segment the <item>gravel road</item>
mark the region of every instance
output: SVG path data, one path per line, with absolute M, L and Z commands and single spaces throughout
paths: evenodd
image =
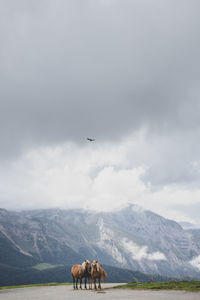
M 109 300 L 115 300 L 120 299 L 127 300 L 125 299 L 140 300 L 189 300 L 200 300 L 200 293 L 196 293 L 177 291 L 150 291 L 128 290 L 106 289 L 105 287 L 110 287 L 114 284 L 103 284 L 104 289 L 101 291 L 77 290 L 73 290 L 73 286 L 62 286 L 40 287 L 32 287 L 4 290 L 0 290 L 0 300 L 81 300 L 89 300 L 95 299 L 102 300 L 100 299 Z

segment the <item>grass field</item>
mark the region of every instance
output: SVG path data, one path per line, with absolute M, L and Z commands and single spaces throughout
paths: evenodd
M 49 283 L 33 284 L 22 285 L 10 286 L 0 287 L 0 290 L 10 289 L 17 288 L 34 287 L 47 286 L 52 286 L 67 285 L 72 285 L 72 283 L 61 283 L 51 282 L 53 283 Z
M 170 282 L 160 282 L 156 283 L 152 282 L 146 283 L 138 283 L 140 282 L 135 283 L 131 283 L 125 284 L 115 287 L 115 288 L 126 289 L 139 289 L 144 290 L 148 289 L 153 290 L 182 290 L 187 291 L 200 292 L 200 281 L 172 281 Z
M 55 268 L 61 266 L 65 266 L 60 264 L 56 265 L 54 265 L 47 263 L 41 263 L 39 264 L 38 264 L 32 267 L 32 268 L 40 271 L 52 268 Z

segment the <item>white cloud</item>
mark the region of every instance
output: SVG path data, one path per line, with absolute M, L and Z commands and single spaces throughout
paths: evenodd
M 72 207 L 88 207 L 92 209 L 105 210 L 116 208 L 129 201 L 131 201 L 133 196 L 136 197 L 145 189 L 145 185 L 139 178 L 145 173 L 142 167 L 138 168 L 128 169 L 122 168 L 127 165 L 124 146 L 115 147 L 106 145 L 102 148 L 94 147 L 95 148 L 87 147 L 80 149 L 72 144 L 66 144 L 59 147 L 51 148 L 42 148 L 29 152 L 17 161 L 2 166 L 0 173 L 1 206 L 9 208 L 26 208 L 49 207 L 61 207 L 65 208 Z
M 58 207 L 65 208 L 79 208 L 79 207 L 101 211 L 106 211 L 120 208 L 130 203 L 138 204 L 142 206 L 166 217 L 174 219 L 178 221 L 188 221 L 192 223 L 198 223 L 198 220 L 193 217 L 194 212 L 189 212 L 190 206 L 200 205 L 200 189 L 186 184 L 172 184 L 170 183 L 156 186 L 151 182 L 146 180 L 147 176 L 155 167 L 153 164 L 148 167 L 145 155 L 142 155 L 143 148 L 147 149 L 148 140 L 145 145 L 145 134 L 140 132 L 117 144 L 100 144 L 97 142 L 93 144 L 89 143 L 82 148 L 72 143 L 61 144 L 56 147 L 41 147 L 26 153 L 17 160 L 1 164 L 0 173 L 0 206 L 9 209 L 25 209 L 48 208 Z M 145 160 L 136 159 L 134 154 L 140 155 Z M 153 150 L 149 147 L 150 152 Z
M 200 271 L 200 255 L 194 258 L 190 261 L 190 264 L 196 268 L 198 268 Z
M 132 258 L 139 261 L 143 259 L 152 260 L 166 260 L 166 258 L 164 254 L 158 251 L 150 253 L 149 254 L 148 247 L 146 246 L 140 246 L 133 242 L 125 239 L 123 239 L 122 242 L 123 245 L 125 250 L 131 253 Z

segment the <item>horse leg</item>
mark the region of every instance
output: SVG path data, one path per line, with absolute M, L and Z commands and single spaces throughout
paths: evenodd
M 75 280 L 74 276 L 72 276 L 73 278 L 73 287 L 75 290 Z
M 94 278 L 94 285 L 95 291 L 97 289 L 96 284 L 96 278 Z
M 87 289 L 87 277 L 85 277 L 85 289 Z
M 90 276 L 89 281 L 89 289 L 92 289 L 92 278 Z
M 101 291 L 101 287 L 100 278 L 98 278 L 98 284 L 99 282 L 98 287 Z
M 76 286 L 75 288 L 78 289 L 78 276 L 76 279 L 75 287 Z
M 82 289 L 82 278 L 80 278 L 80 289 Z

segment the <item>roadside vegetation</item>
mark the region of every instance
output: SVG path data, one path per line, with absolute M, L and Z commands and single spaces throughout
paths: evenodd
M 180 290 L 196 292 L 200 292 L 200 281 L 171 281 L 169 282 L 150 282 L 146 283 L 136 282 L 125 284 L 118 286 L 114 287 L 116 288 L 125 289 L 132 289 L 143 290 L 147 289 L 154 290 Z
M 28 284 L 12 286 L 8 286 L 0 287 L 0 290 L 10 289 L 17 288 L 34 287 L 47 286 L 57 286 L 68 285 L 72 285 L 72 283 L 61 283 L 51 282 L 53 283 L 48 283 L 32 284 Z

